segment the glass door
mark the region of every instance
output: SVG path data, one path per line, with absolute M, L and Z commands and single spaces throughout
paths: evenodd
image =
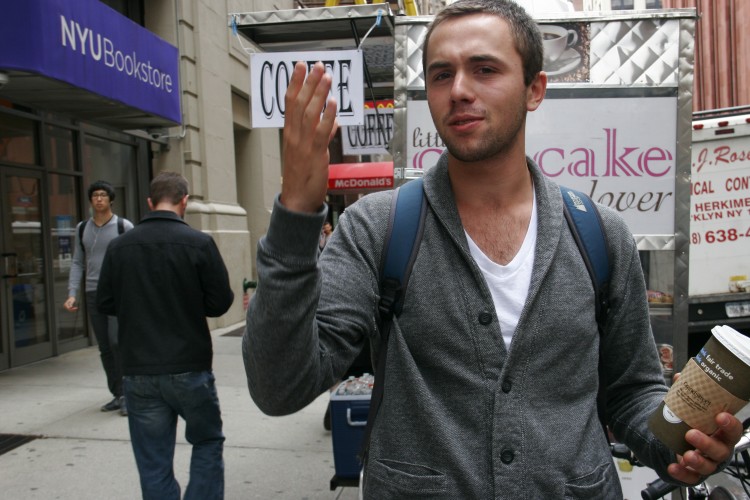
M 0 344 L 0 369 L 17 366 L 50 357 L 53 352 L 48 323 L 47 286 L 45 276 L 44 243 L 42 221 L 42 189 L 41 174 L 23 170 L 4 167 L 0 171 L 0 199 L 2 203 L 0 242 L 2 272 L 0 326 L 2 337 Z

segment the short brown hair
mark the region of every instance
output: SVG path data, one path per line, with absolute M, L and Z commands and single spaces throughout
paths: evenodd
M 152 204 L 156 205 L 163 201 L 168 201 L 175 205 L 179 204 L 188 193 L 188 181 L 184 176 L 176 172 L 165 171 L 158 174 L 150 183 L 150 197 Z
M 499 17 L 508 23 L 514 38 L 515 47 L 522 59 L 524 72 L 524 83 L 527 87 L 531 84 L 542 69 L 543 63 L 543 48 L 542 37 L 537 25 L 525 10 L 512 0 L 461 0 L 447 6 L 436 15 L 429 27 L 422 46 L 422 59 L 423 71 L 426 71 L 426 57 L 429 40 L 435 28 L 445 21 L 459 17 L 474 14 L 490 14 Z

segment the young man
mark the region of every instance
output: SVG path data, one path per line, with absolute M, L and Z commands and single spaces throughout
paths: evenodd
M 211 236 L 188 226 L 183 220 L 188 201 L 188 182 L 181 174 L 164 171 L 151 181 L 148 203 L 152 211 L 131 231 L 111 244 L 103 262 L 97 297 L 100 310 L 119 317 L 124 380 L 124 389 L 129 408 L 128 416 L 132 445 L 140 477 L 143 499 L 180 499 L 180 487 L 172 472 L 178 414 L 186 421 L 186 438 L 193 446 L 189 482 L 184 499 L 221 500 L 224 492 L 223 434 L 220 410 L 212 369 L 212 343 L 206 317 L 218 317 L 228 310 L 234 298 L 226 268 L 216 245 Z
M 330 239 L 333 230 L 330 222 L 326 221 L 323 225 L 320 236 L 319 241 L 319 250 L 322 251 Z
M 99 312 L 96 306 L 96 292 L 102 263 L 108 244 L 120 234 L 133 228 L 133 224 L 124 218 L 118 223 L 118 216 L 113 213 L 112 206 L 115 199 L 115 191 L 109 183 L 100 180 L 91 184 L 87 190 L 93 214 L 91 218 L 78 224 L 75 233 L 76 242 L 69 276 L 68 297 L 63 306 L 67 311 L 74 312 L 78 311 L 76 300 L 82 279 L 85 273 L 85 291 L 86 309 L 97 341 L 102 363 L 106 376 L 109 390 L 113 396 L 112 400 L 101 407 L 101 411 L 106 412 L 117 410 L 124 416 L 128 414 L 122 391 L 122 372 L 117 339 L 117 319 Z M 82 238 L 79 238 L 81 224 L 85 224 Z
M 726 460 L 741 431 L 740 421 L 725 412 L 716 416 L 719 430 L 711 436 L 692 429 L 686 437 L 697 449 L 677 458 L 648 431 L 647 420 L 666 393 L 649 321 L 646 291 L 635 242 L 621 218 L 611 210 L 600 208 L 612 259 L 608 318 L 603 335 L 598 334 L 593 288 L 580 252 L 564 219 L 560 191 L 525 154 L 525 115 L 540 106 L 546 90 L 541 37 L 532 19 L 511 0 L 464 0 L 450 5 L 437 15 L 424 41 L 424 73 L 431 116 L 448 150 L 423 179 L 428 205 L 424 234 L 404 298 L 403 311 L 391 324 L 382 403 L 372 431 L 364 478 L 364 498 L 619 498 L 623 497 L 606 438 L 597 416 L 600 355 L 607 389 L 606 416 L 613 433 L 666 480 L 694 484 Z M 326 213 L 328 141 L 336 129 L 334 99 L 327 99 L 331 79 L 318 63 L 304 80 L 305 66 L 297 65 L 287 92 L 284 137 L 284 181 L 267 234 L 258 245 L 259 286 L 249 306 L 243 352 L 251 396 L 262 410 L 273 416 L 298 411 L 324 391 L 347 369 L 366 341 L 379 348 L 379 268 L 392 197 L 388 192 L 367 196 L 346 210 L 318 263 L 315 242 Z

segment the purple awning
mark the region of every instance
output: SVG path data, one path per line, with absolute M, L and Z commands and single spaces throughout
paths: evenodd
M 108 122 L 107 115 L 123 115 L 123 125 L 138 123 L 138 115 L 144 115 L 143 124 L 173 125 L 181 123 L 179 78 L 178 73 L 179 56 L 177 48 L 97 0 L 24 0 L 9 3 L 3 7 L 3 14 L 0 18 L 0 69 L 10 74 L 10 80 L 0 94 L 20 102 L 53 110 L 71 108 L 70 113 L 76 117 L 76 96 L 80 96 L 85 120 L 87 109 L 95 121 Z M 31 76 L 30 84 L 19 85 Z

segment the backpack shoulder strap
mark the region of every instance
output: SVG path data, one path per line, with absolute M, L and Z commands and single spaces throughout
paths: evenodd
M 383 247 L 380 276 L 380 297 L 379 305 L 381 341 L 366 428 L 359 457 L 363 461 L 369 447 L 370 433 L 382 399 L 388 343 L 393 317 L 400 314 L 403 303 L 403 298 L 422 238 L 426 213 L 426 201 L 424 196 L 423 183 L 421 177 L 402 185 L 394 193 L 390 211 L 388 227 Z
M 426 210 L 422 179 L 416 179 L 399 187 L 394 195 L 390 213 L 388 229 L 384 243 L 380 280 L 381 294 L 380 310 L 381 316 L 389 319 L 394 315 L 400 315 L 403 302 L 403 292 L 406 288 L 419 247 L 421 241 Z
M 84 219 L 78 227 L 78 240 L 82 250 L 85 254 L 85 248 L 83 244 L 83 239 L 84 231 L 88 221 L 88 219 Z M 116 220 L 118 235 L 122 235 L 125 231 L 124 224 L 124 219 L 116 215 L 117 219 L 117 222 Z
M 602 333 L 608 305 L 608 287 L 610 276 L 610 254 L 601 221 L 599 212 L 594 203 L 588 196 L 581 192 L 560 186 L 564 205 L 564 215 L 590 275 L 596 296 L 596 316 L 600 331 Z
M 603 334 L 609 305 L 608 294 L 608 288 L 610 277 L 610 254 L 599 212 L 592 200 L 582 192 L 560 186 L 563 200 L 564 214 L 573 237 L 578 247 L 592 281 L 595 294 L 595 310 L 598 329 L 601 338 Z M 600 360 L 598 368 L 599 376 L 599 389 L 597 395 L 597 413 L 604 432 L 608 439 L 606 412 L 606 382 L 600 356 Z
M 78 229 L 78 242 L 84 254 L 85 254 L 85 247 L 83 244 L 83 239 L 84 231 L 88 221 L 88 219 L 85 219 L 79 224 Z

